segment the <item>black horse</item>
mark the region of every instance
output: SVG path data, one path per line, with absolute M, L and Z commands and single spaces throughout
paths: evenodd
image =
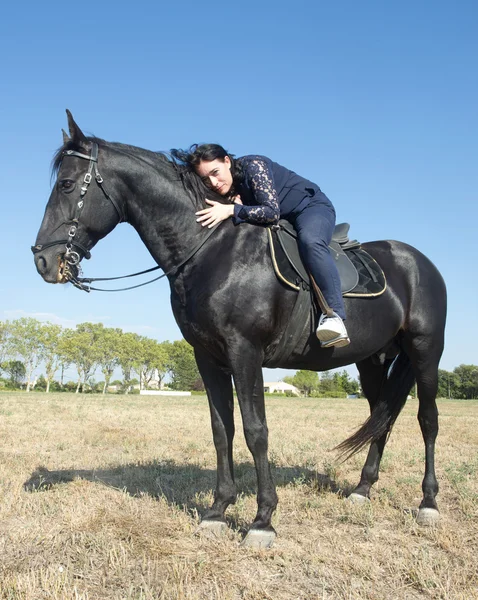
M 77 263 L 122 220 L 133 225 L 157 264 L 168 274 L 174 315 L 185 339 L 194 347 L 197 364 L 207 390 L 217 462 L 217 484 L 214 503 L 202 519 L 202 526 L 214 529 L 224 526 L 226 508 L 237 499 L 233 467 L 233 384 L 234 379 L 246 440 L 255 464 L 258 486 L 258 512 L 244 543 L 267 547 L 276 536 L 270 520 L 278 501 L 268 459 L 268 434 L 264 401 L 262 367 L 268 367 L 296 301 L 296 292 L 285 288 L 272 269 L 265 228 L 257 226 L 235 226 L 228 219 L 211 232 L 196 222 L 194 213 L 211 194 L 194 174 L 185 174 L 165 155 L 84 135 L 67 110 L 70 136 L 64 135 L 64 143 L 55 158 L 57 177 L 33 250 L 38 273 L 49 283 L 64 283 L 78 275 Z M 385 293 L 375 298 L 345 299 L 351 343 L 348 347 L 322 349 L 314 334 L 314 325 L 311 321 L 281 367 L 293 369 L 327 370 L 355 363 L 372 413 L 362 427 L 339 447 L 349 455 L 371 443 L 359 482 L 351 496 L 356 502 L 368 499 L 371 487 L 378 479 L 379 465 L 388 435 L 416 379 L 419 402 L 418 418 L 425 444 L 426 460 L 422 500 L 417 519 L 424 525 L 440 518 L 435 498 L 438 490 L 434 464 L 435 441 L 438 433 L 438 413 L 436 403 L 438 367 L 443 348 L 446 313 L 446 289 L 440 273 L 421 252 L 398 241 L 374 241 L 363 245 L 382 267 L 388 283 Z

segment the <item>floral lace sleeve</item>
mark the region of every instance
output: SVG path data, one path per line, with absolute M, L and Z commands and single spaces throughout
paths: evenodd
M 237 224 L 245 221 L 254 224 L 260 224 L 264 225 L 278 223 L 280 216 L 280 210 L 278 196 L 274 184 L 272 174 L 266 162 L 260 158 L 255 158 L 247 163 L 247 173 L 253 195 L 257 205 L 249 206 L 236 205 L 234 212 L 234 219 Z

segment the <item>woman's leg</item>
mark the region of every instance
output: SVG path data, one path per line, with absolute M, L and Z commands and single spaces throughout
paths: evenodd
M 342 295 L 340 279 L 336 266 L 328 248 L 335 225 L 335 212 L 331 203 L 323 193 L 319 192 L 301 212 L 294 218 L 293 223 L 298 234 L 299 248 L 304 262 L 323 294 L 329 305 L 342 319 L 346 318 Z

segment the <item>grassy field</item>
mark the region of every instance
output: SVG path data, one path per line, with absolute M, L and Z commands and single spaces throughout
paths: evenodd
M 385 453 L 380 477 L 368 506 L 352 506 L 342 496 L 357 483 L 364 458 L 363 453 L 341 465 L 331 449 L 361 424 L 369 412 L 365 400 L 267 398 L 271 462 L 280 500 L 273 522 L 279 535 L 272 550 L 244 550 L 239 544 L 256 511 L 255 471 L 242 432 L 238 409 L 235 457 L 239 499 L 228 511 L 229 533 L 218 539 L 196 534 L 200 515 L 211 502 L 215 479 L 215 457 L 205 397 L 180 398 L 51 394 L 0 394 L 0 598 L 9 600 L 72 599 L 252 600 L 405 599 L 423 598 L 468 600 L 478 597 L 478 401 L 439 401 L 441 430 L 437 445 L 437 473 L 441 487 L 438 500 L 443 520 L 437 528 L 418 528 L 412 515 L 420 502 L 424 449 L 416 417 L 417 403 L 410 400 L 399 418 Z

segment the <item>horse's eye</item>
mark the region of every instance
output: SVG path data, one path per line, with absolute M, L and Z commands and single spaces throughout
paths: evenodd
M 64 179 L 59 182 L 62 191 L 69 192 L 73 190 L 75 183 L 74 181 L 68 179 Z

